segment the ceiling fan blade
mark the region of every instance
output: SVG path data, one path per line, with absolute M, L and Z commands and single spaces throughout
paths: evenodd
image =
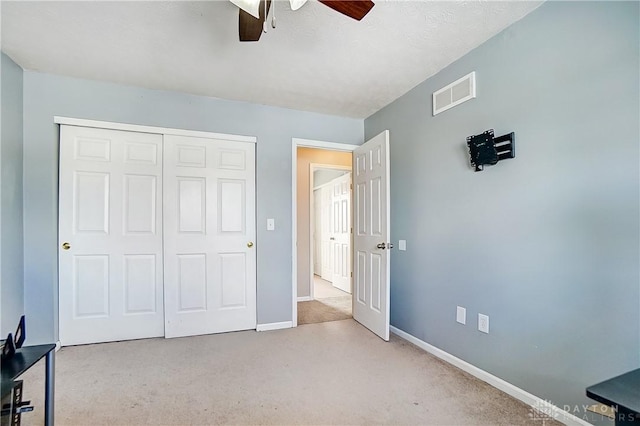
M 262 0 L 260 1 L 259 12 L 260 18 L 256 18 L 250 14 L 241 9 L 239 11 L 239 40 L 242 42 L 247 42 L 258 41 L 263 31 L 263 24 L 265 20 L 265 1 L 267 4 L 267 15 L 270 8 L 271 0 Z
M 318 0 L 323 4 L 347 16 L 359 21 L 373 8 L 374 4 L 371 0 Z

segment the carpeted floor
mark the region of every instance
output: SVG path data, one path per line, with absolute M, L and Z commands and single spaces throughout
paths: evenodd
M 332 286 L 330 282 L 324 280 L 317 276 L 314 276 L 314 301 L 298 302 L 298 325 L 310 324 L 317 323 L 342 320 L 352 318 L 352 295 L 342 291 Z
M 346 296 L 350 296 L 350 294 L 341 290 L 333 285 L 330 281 L 327 281 L 316 275 L 314 275 L 313 283 L 314 281 L 313 291 L 314 299 L 321 299 L 333 297 Z
M 211 425 L 215 424 L 320 425 L 363 425 L 378 424 L 401 425 L 504 425 L 542 424 L 532 420 L 531 408 L 486 384 L 393 335 L 390 342 L 383 341 L 353 320 L 344 320 L 268 332 L 251 331 L 172 339 L 150 339 L 62 348 L 56 355 L 56 425 Z M 42 362 L 24 374 L 25 399 L 30 399 L 37 409 L 23 416 L 24 425 L 43 425 L 42 403 L 44 366 Z M 544 425 L 559 424 L 547 420 Z
M 340 297 L 334 297 L 298 303 L 298 325 L 309 324 L 348 319 L 352 317 L 352 301 L 351 296 L 342 296 Z

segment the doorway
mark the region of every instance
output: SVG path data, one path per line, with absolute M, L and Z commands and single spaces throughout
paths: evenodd
M 297 216 L 298 192 L 299 188 L 297 176 L 299 171 L 304 169 L 298 168 L 297 153 L 298 147 L 307 147 L 352 152 L 353 178 L 352 205 L 353 209 L 352 220 L 353 226 L 351 259 L 353 265 L 352 289 L 353 293 L 352 304 L 353 319 L 366 327 L 385 341 L 389 341 L 390 283 L 390 251 L 393 247 L 390 236 L 390 189 L 389 130 L 385 130 L 358 146 L 307 140 L 292 138 L 292 254 L 292 327 L 298 326 L 298 290 L 299 260 L 305 261 L 305 256 L 299 256 L 300 247 L 305 247 L 299 241 L 300 234 L 298 233 Z
M 346 293 L 351 294 L 351 196 L 351 166 L 317 164 L 311 163 L 310 168 L 310 207 L 309 228 L 311 245 L 310 249 L 311 269 L 310 294 L 312 300 L 318 297 L 314 293 L 316 281 L 313 276 L 318 277 Z M 349 153 L 343 153 L 346 161 L 350 157 Z M 306 220 L 300 216 L 301 221 Z
M 294 258 L 293 263 L 293 325 L 340 320 L 352 317 L 351 238 L 351 177 L 352 151 L 357 147 L 352 145 L 294 139 L 293 144 L 294 222 L 293 231 Z
M 298 324 L 305 324 L 334 321 L 352 318 L 351 229 L 351 166 L 347 165 L 311 163 L 309 167 L 309 209 L 308 228 L 310 245 L 309 262 L 311 275 L 309 281 L 310 290 L 307 297 L 298 297 Z M 303 148 L 298 150 L 300 166 L 304 168 L 307 159 L 313 160 L 320 157 L 333 158 L 335 162 L 347 164 L 351 162 L 351 153 L 326 151 Z M 299 218 L 300 228 L 304 228 L 308 219 L 301 215 L 299 209 Z M 298 288 L 306 290 L 304 281 Z

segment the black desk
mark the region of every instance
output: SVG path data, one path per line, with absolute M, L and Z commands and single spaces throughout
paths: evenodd
M 640 368 L 586 388 L 586 396 L 602 403 L 616 408 L 616 414 L 615 425 L 640 425 Z
M 18 349 L 15 354 L 9 359 L 2 362 L 1 369 L 1 382 L 2 394 L 4 395 L 6 390 L 9 389 L 13 381 L 31 367 L 44 357 L 46 357 L 45 382 L 45 426 L 52 426 L 54 423 L 54 394 L 55 380 L 54 376 L 55 368 L 55 344 L 46 344 L 44 345 L 28 346 Z

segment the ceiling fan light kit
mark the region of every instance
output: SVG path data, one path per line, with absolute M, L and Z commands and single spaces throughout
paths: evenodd
M 242 10 L 248 13 L 257 19 L 260 19 L 259 10 L 260 0 L 230 0 L 232 3 Z
M 241 42 L 250 41 L 258 41 L 262 33 L 267 31 L 267 18 L 272 0 L 229 0 L 239 8 L 239 39 Z M 344 15 L 359 21 L 373 8 L 374 4 L 371 0 L 319 0 L 319 2 Z M 305 4 L 308 0 L 289 0 L 292 11 L 297 10 Z M 272 27 L 275 28 L 275 14 L 272 12 Z
M 301 7 L 308 1 L 306 0 L 289 0 L 290 2 L 291 9 L 294 11 L 298 10 Z

